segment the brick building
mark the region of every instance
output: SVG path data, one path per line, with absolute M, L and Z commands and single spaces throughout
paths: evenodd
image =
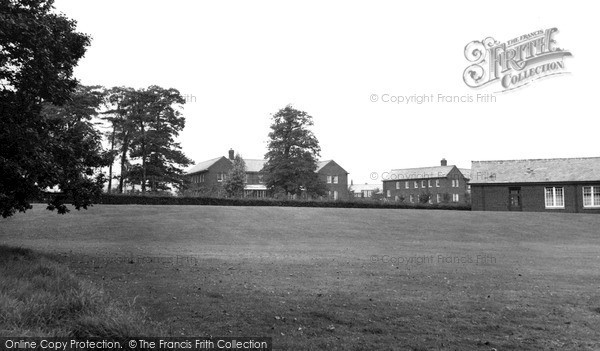
M 316 172 L 319 174 L 320 179 L 325 182 L 328 189 L 327 198 L 334 200 L 346 200 L 349 198 L 348 183 L 348 172 L 333 160 L 318 161 Z
M 593 158 L 572 158 L 517 160 L 491 161 L 472 161 L 472 210 L 481 211 L 532 211 L 567 212 L 600 213 L 600 157 Z
M 382 184 L 370 184 L 367 183 L 363 184 L 351 184 L 349 188 L 350 194 L 354 199 L 371 199 L 375 196 L 382 193 L 382 188 L 383 188 Z
M 186 173 L 190 180 L 191 184 L 191 192 L 195 195 L 209 195 L 216 196 L 223 195 L 222 183 L 233 166 L 232 162 L 234 158 L 234 150 L 229 150 L 228 157 L 221 157 L 201 162 L 189 169 Z M 328 190 L 327 197 L 330 199 L 348 199 L 348 173 L 333 160 L 318 161 L 316 172 L 319 174 L 320 179 L 326 184 Z M 267 188 L 264 182 L 264 174 L 262 170 L 266 160 L 258 159 L 244 159 L 246 166 L 246 181 L 244 195 L 247 197 L 253 197 L 258 198 L 267 197 Z
M 388 173 L 383 175 L 383 194 L 384 198 L 390 201 L 397 201 L 411 203 L 419 203 L 426 198 L 428 203 L 445 203 L 449 202 L 460 203 L 464 203 L 469 202 L 469 189 L 468 178 L 463 172 L 467 173 L 469 170 L 462 170 L 453 165 L 448 165 L 446 160 L 442 158 L 440 166 L 402 169 L 395 169 Z

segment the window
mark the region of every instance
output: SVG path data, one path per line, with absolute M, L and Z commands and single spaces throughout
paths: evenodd
M 333 184 L 338 184 L 338 176 L 336 175 L 337 176 L 333 176 Z
M 387 197 L 391 197 L 391 191 L 389 190 L 387 190 Z
M 409 189 L 409 183 L 407 180 L 405 183 L 405 189 Z
M 418 187 L 418 182 L 416 181 L 414 181 L 414 188 L 417 189 Z
M 545 202 L 546 208 L 564 208 L 564 187 L 545 187 Z
M 426 182 L 427 181 L 423 180 L 421 182 L 421 187 L 424 188 L 426 187 Z
M 200 177 L 200 181 L 202 184 L 205 180 L 205 174 L 201 174 Z
M 440 180 L 438 179 L 436 179 L 436 187 L 440 187 Z
M 437 203 L 441 203 L 442 202 L 441 199 L 441 197 L 442 199 L 441 194 L 438 193 L 436 196 L 436 201 Z
M 327 176 L 327 183 L 330 184 L 332 183 L 332 176 Z
M 414 197 L 411 193 L 411 195 L 409 195 L 409 201 L 412 203 L 414 203 Z
M 398 202 L 399 201 L 399 197 L 397 194 L 395 197 L 395 201 Z
M 333 193 L 334 195 L 334 200 L 338 200 L 338 191 L 334 191 Z
M 396 189 L 400 189 L 400 183 L 398 180 L 396 183 Z
M 261 184 L 264 182 L 263 179 L 263 174 L 258 174 L 258 183 Z
M 451 184 L 452 187 L 459 187 L 459 180 L 457 179 L 452 179 Z
M 586 207 L 600 207 L 600 186 L 587 186 L 583 187 L 583 206 Z
M 219 182 L 223 182 L 221 181 L 225 180 L 225 175 L 226 177 L 225 173 L 220 172 L 218 173 L 217 174 L 217 181 Z
M 452 201 L 455 202 L 459 202 L 459 194 L 452 194 Z
M 432 187 L 432 183 L 431 180 L 428 180 L 428 187 L 431 188 Z
M 433 204 L 433 199 L 430 195 L 430 197 L 428 201 L 429 204 Z

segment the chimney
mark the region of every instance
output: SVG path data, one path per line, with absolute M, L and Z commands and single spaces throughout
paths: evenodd
M 230 160 L 234 160 L 234 151 L 235 150 L 231 149 L 229 151 L 229 158 Z
M 441 161 L 441 166 L 447 166 L 447 161 L 444 157 Z

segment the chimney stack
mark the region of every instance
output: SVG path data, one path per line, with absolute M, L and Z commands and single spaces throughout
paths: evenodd
M 234 160 L 234 151 L 235 150 L 231 149 L 229 151 L 229 158 L 230 160 Z
M 441 166 L 447 166 L 447 161 L 444 157 L 441 161 Z

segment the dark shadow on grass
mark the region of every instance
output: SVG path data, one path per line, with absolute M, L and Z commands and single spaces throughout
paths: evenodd
M 126 339 L 133 336 L 157 336 L 166 334 L 162 326 L 147 319 L 145 315 L 125 306 L 118 304 L 103 291 L 88 281 L 78 278 L 67 267 L 52 260 L 50 256 L 24 248 L 4 246 L 0 245 L 0 316 L 0 335 L 13 337 L 48 336 L 87 338 L 97 337 L 117 340 Z

